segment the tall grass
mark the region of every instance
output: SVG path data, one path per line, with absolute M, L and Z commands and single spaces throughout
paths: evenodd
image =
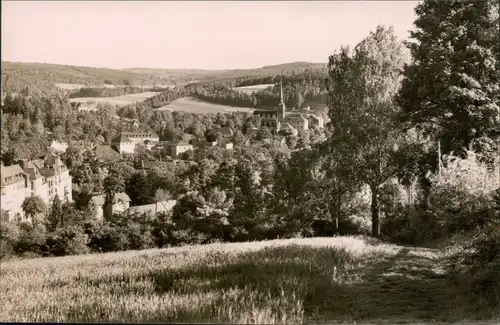
M 218 244 L 129 252 L 14 261 L 3 264 L 1 270 L 1 285 L 3 294 L 0 298 L 0 321 L 32 321 L 94 322 L 99 321 L 181 322 L 208 321 L 238 323 L 295 323 L 304 321 L 304 300 L 321 286 L 329 286 L 350 280 L 354 273 L 348 271 L 362 266 L 360 256 L 380 250 L 358 238 L 317 239 L 290 240 L 231 244 Z
M 417 276 L 407 278 L 395 269 L 396 261 L 407 258 L 399 264 L 399 271 L 412 260 L 417 269 L 435 258 L 432 254 L 425 256 L 413 253 L 406 248 L 378 243 L 355 237 L 339 237 L 283 240 L 227 244 L 217 244 L 113 253 L 10 261 L 2 264 L 0 270 L 0 321 L 39 322 L 199 322 L 266 324 L 300 323 L 327 320 L 343 321 L 402 318 L 433 319 L 444 309 L 425 302 L 438 292 L 434 299 L 447 301 L 446 290 L 441 290 L 443 282 L 437 277 L 421 279 Z M 419 293 L 420 299 L 412 303 L 412 296 L 409 290 Z

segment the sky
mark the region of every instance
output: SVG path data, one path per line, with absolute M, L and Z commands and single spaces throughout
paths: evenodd
M 352 1 L 149 1 L 2 1 L 1 37 L 2 61 L 34 62 L 114 68 L 141 67 L 179 69 L 245 69 L 298 61 L 327 62 L 328 56 L 344 45 L 354 46 L 379 25 L 392 26 L 399 38 L 406 39 L 413 28 L 415 1 Z

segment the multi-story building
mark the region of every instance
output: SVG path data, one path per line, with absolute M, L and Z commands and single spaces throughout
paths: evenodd
M 24 214 L 21 206 L 24 201 L 31 193 L 29 186 L 28 176 L 19 165 L 5 166 L 1 163 L 1 206 L 3 221 L 9 221 L 14 219 L 14 218 L 23 216 Z
M 130 154 L 134 154 L 135 150 L 136 143 L 126 136 L 122 134 L 121 134 L 111 140 L 111 147 L 121 154 L 125 153 Z
M 307 118 L 301 114 L 290 114 L 285 117 L 284 122 L 289 124 L 298 130 L 308 130 L 309 128 L 309 123 Z
M 117 151 L 121 154 L 124 153 L 133 154 L 135 150 L 136 144 L 145 144 L 146 140 L 149 143 L 159 143 L 159 137 L 156 133 L 152 132 L 121 132 L 120 134 L 111 140 L 111 146 Z
M 173 159 L 177 159 L 179 155 L 187 151 L 192 150 L 193 150 L 193 145 L 190 144 L 182 141 L 181 141 L 171 146 L 171 158 Z
M 324 127 L 324 118 L 320 115 L 316 115 L 310 114 L 312 115 L 308 115 L 307 118 L 309 122 L 309 127 L 315 127 L 319 129 L 325 128 Z
M 18 164 L 6 167 L 2 163 L 1 178 L 1 208 L 7 222 L 17 217 L 24 217 L 24 213 L 22 209 L 22 204 L 26 198 L 32 195 L 38 196 L 49 206 L 56 195 L 63 201 L 72 202 L 72 179 L 67 168 L 62 161 L 60 157 L 55 154 L 48 152 L 48 153 L 32 161 L 22 160 Z

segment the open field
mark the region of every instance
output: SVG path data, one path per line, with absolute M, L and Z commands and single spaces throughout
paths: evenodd
M 56 87 L 67 90 L 77 90 L 81 88 L 108 88 L 110 89 L 124 87 L 128 87 L 125 85 L 112 85 L 106 84 L 99 86 L 88 86 L 81 84 L 77 84 L 59 83 L 55 83 Z
M 234 87 L 233 90 L 241 92 L 248 94 L 252 94 L 252 93 L 260 91 L 269 88 L 267 87 L 272 87 L 275 85 L 273 84 L 258 84 L 260 85 L 255 85 L 238 87 Z
M 155 96 L 159 93 L 155 92 L 142 92 L 144 93 L 129 94 L 129 95 L 110 97 L 95 97 L 73 98 L 69 99 L 70 102 L 79 102 L 86 103 L 90 102 L 101 103 L 108 103 L 113 105 L 124 106 L 134 103 L 143 101 Z
M 55 86 L 61 89 L 70 90 L 77 90 L 81 88 L 87 87 L 92 88 L 106 88 L 110 89 L 119 88 L 129 87 L 131 86 L 123 85 L 114 85 L 106 84 L 99 86 L 88 86 L 81 84 L 58 83 L 57 84 L 56 82 Z M 141 86 L 143 85 L 131 85 L 134 87 L 141 87 L 148 90 L 153 89 L 154 85 L 147 85 Z M 157 89 L 158 88 L 171 88 L 175 87 L 173 85 L 163 84 L 156 84 Z
M 55 86 L 61 89 L 68 90 L 78 90 L 78 89 L 86 87 L 85 85 L 81 84 L 76 84 L 60 83 L 56 83 Z
M 241 323 L 295 323 L 328 321 L 388 324 L 416 323 L 427 324 L 459 320 L 470 325 L 474 311 L 474 304 L 461 295 L 443 275 L 440 251 L 374 243 L 358 237 L 335 237 L 268 241 L 264 242 L 221 244 L 55 258 L 44 258 L 3 262 L 1 270 L 0 321 L 37 322 L 194 322 Z
M 165 110 L 174 111 L 180 111 L 192 113 L 215 113 L 222 112 L 220 113 L 241 112 L 250 112 L 254 110 L 252 108 L 240 107 L 235 107 L 216 104 L 201 101 L 191 97 L 185 97 L 178 99 L 165 106 L 156 109 L 161 111 Z

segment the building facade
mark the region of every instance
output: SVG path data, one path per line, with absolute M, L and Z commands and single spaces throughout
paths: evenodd
M 177 159 L 179 155 L 187 151 L 192 150 L 193 150 L 193 145 L 181 141 L 171 146 L 171 152 L 170 154 L 172 159 Z
M 151 148 L 155 144 L 159 142 L 159 137 L 156 133 L 152 132 L 121 132 L 120 134 L 111 140 L 111 147 L 121 154 L 125 153 L 130 154 L 134 154 L 136 145 L 141 144 L 151 144 Z
M 64 202 L 72 202 L 72 179 L 67 168 L 59 157 L 55 154 L 49 152 L 36 159 L 31 161 L 23 160 L 18 164 L 6 167 L 2 163 L 1 178 L 1 209 L 5 221 L 11 221 L 17 218 L 24 219 L 24 213 L 22 209 L 22 204 L 26 198 L 32 195 L 40 197 L 47 205 L 51 204 L 56 195 Z

